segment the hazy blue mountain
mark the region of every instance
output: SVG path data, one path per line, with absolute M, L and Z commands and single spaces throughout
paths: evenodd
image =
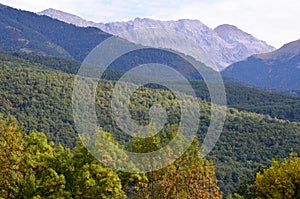
M 242 81 L 246 82 L 255 86 L 270 89 L 278 89 L 285 90 L 283 89 L 294 90 L 300 90 L 300 40 L 299 40 L 286 44 L 278 50 L 268 53 L 256 55 L 250 57 L 240 62 L 233 64 L 223 71 L 223 75 Z

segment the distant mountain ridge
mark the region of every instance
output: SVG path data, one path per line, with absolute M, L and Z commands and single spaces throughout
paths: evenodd
M 251 35 L 240 30 L 233 26 L 225 25 L 220 26 L 215 29 L 210 28 L 204 24 L 197 20 L 184 19 L 176 21 L 162 21 L 145 18 L 146 19 L 137 18 L 133 20 L 125 22 L 97 23 L 85 20 L 78 16 L 53 9 L 48 9 L 37 14 L 44 15 L 81 27 L 97 27 L 104 31 L 114 35 L 118 35 L 130 41 L 148 46 L 166 48 L 175 50 L 191 56 L 216 70 L 222 70 L 231 64 L 244 59 L 254 54 L 269 52 L 275 50 L 275 48 L 262 41 L 257 39 Z M 183 46 L 181 40 L 189 41 Z M 167 34 L 161 30 L 168 30 Z
M 108 38 L 113 36 L 97 28 L 93 27 L 80 27 L 70 24 L 45 16 L 41 16 L 31 12 L 19 10 L 8 6 L 0 5 L 0 50 L 12 52 L 21 52 L 67 58 L 76 60 L 82 62 L 93 49 Z M 186 60 L 193 61 L 194 66 L 200 68 L 213 78 L 213 75 L 218 75 L 214 70 L 210 68 L 190 57 L 178 52 L 148 47 L 142 49 L 129 52 L 124 55 L 117 58 L 110 64 L 109 68 L 120 71 L 126 72 L 132 68 L 141 64 L 154 63 L 165 64 L 177 70 L 189 80 L 198 80 L 202 79 L 202 75 Z M 118 38 L 118 42 L 125 46 L 141 47 L 122 38 Z M 106 49 L 109 53 L 115 51 L 116 46 L 113 45 Z
M 227 24 L 224 24 L 219 26 L 214 29 L 220 37 L 228 43 L 233 45 L 234 46 L 236 51 L 234 54 L 236 54 L 238 59 L 238 57 L 248 57 L 250 53 L 251 55 L 258 54 L 262 53 L 263 49 L 264 49 L 269 45 L 265 42 L 257 39 L 253 36 L 239 29 L 235 26 Z M 276 49 L 274 48 L 268 48 L 270 49 L 266 51 L 272 51 Z
M 293 42 L 286 44 L 278 50 L 268 53 L 261 54 L 252 56 L 240 62 L 233 64 L 223 71 L 223 75 L 251 84 L 255 86 L 270 89 L 279 89 L 296 90 L 300 90 L 300 40 L 298 40 Z
M 59 19 L 65 18 L 64 22 L 75 25 L 81 27 L 94 27 L 98 24 L 97 23 L 90 21 L 88 21 L 78 16 L 68 13 L 60 11 L 55 9 L 50 8 L 40 12 L 39 12 L 35 14 L 41 15 L 45 15 L 55 19 L 57 19 L 61 21 L 63 21 Z

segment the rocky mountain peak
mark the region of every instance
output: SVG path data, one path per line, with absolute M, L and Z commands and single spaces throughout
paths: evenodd
M 104 31 L 114 35 L 117 35 L 135 43 L 155 47 L 166 48 L 175 50 L 191 56 L 216 70 L 222 70 L 232 63 L 242 60 L 254 54 L 269 52 L 274 50 L 275 48 L 245 32 L 232 25 L 225 24 L 213 29 L 207 26 L 199 20 L 186 19 L 163 21 L 146 18 L 136 18 L 130 21 L 122 22 L 98 23 L 87 21 L 77 16 L 52 9 L 48 9 L 38 14 L 43 14 L 62 21 L 84 27 L 91 26 L 99 28 Z

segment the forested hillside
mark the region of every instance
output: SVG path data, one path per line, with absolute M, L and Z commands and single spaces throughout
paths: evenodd
M 224 79 L 226 89 L 227 105 L 230 107 L 251 112 L 270 115 L 272 118 L 284 119 L 292 121 L 300 121 L 300 99 L 297 97 L 292 97 L 281 94 L 274 94 L 261 90 L 240 85 L 240 82 L 235 83 L 230 79 Z M 25 53 L 10 53 L 2 51 L 3 57 L 14 59 L 13 57 L 20 58 L 31 62 L 40 64 L 48 68 L 58 70 L 70 74 L 76 74 L 81 64 L 81 63 L 73 60 L 55 57 L 43 56 Z M 190 81 L 198 97 L 206 101 L 210 101 L 209 93 L 207 87 L 203 81 Z M 118 80 L 124 72 L 117 70 L 108 69 L 108 72 L 104 73 L 103 78 L 109 80 Z M 113 65 L 120 65 L 118 62 Z M 122 65 L 126 65 L 123 61 Z M 139 63 L 135 63 L 137 66 Z
M 56 148 L 54 142 L 49 142 L 43 133 L 31 133 L 26 136 L 13 118 L 4 119 L 0 116 L 0 194 L 0 198 L 65 198 L 69 199 L 86 198 L 114 198 L 118 199 L 133 198 L 142 198 L 146 199 L 155 198 L 174 198 L 174 196 L 182 198 L 197 198 L 201 197 L 210 198 L 221 198 L 222 194 L 218 186 L 212 161 L 200 157 L 197 139 L 183 155 L 173 163 L 165 168 L 158 171 L 153 171 L 146 173 L 133 174 L 116 171 L 106 166 L 93 157 L 80 141 L 78 143 L 76 147 L 71 150 L 59 144 Z M 131 148 L 135 148 L 140 152 L 144 152 L 139 147 L 148 148 L 154 145 L 150 142 L 142 142 L 137 140 Z M 103 141 L 98 139 L 93 139 L 92 144 L 97 147 L 103 145 Z M 108 132 L 97 132 L 97 134 L 107 136 L 111 142 L 116 143 Z M 124 153 L 120 161 L 130 161 Z M 110 160 L 114 153 L 106 156 L 106 160 Z M 167 140 L 156 136 L 162 143 Z M 131 164 L 133 168 L 136 165 Z M 184 174 L 185 178 L 181 178 Z
M 0 56 L 1 78 L 0 111 L 5 117 L 12 115 L 24 126 L 24 130 L 28 133 L 33 131 L 44 132 L 50 141 L 54 141 L 58 145 L 59 143 L 72 148 L 76 146 L 76 140 L 77 136 L 73 125 L 71 97 L 74 80 L 74 76 L 61 71 L 72 73 L 73 67 L 78 67 L 78 63 L 74 66 L 72 62 L 48 57 L 44 60 L 40 57 L 35 57 L 41 61 L 18 58 L 2 52 Z M 239 185 L 243 177 L 248 178 L 254 174 L 258 166 L 269 164 L 273 157 L 282 158 L 288 156 L 291 151 L 300 151 L 299 144 L 300 123 L 275 119 L 267 115 L 260 115 L 249 112 L 243 112 L 229 108 L 223 132 L 216 146 L 208 158 L 214 160 L 216 168 L 216 175 L 222 191 L 226 193 L 234 191 Z M 165 90 L 145 88 L 141 88 L 134 94 L 131 105 L 132 118 L 145 125 L 149 120 L 148 110 L 156 102 L 163 103 L 167 109 L 169 126 L 178 124 L 180 113 L 176 100 L 171 92 Z M 117 141 L 124 141 L 121 131 L 114 122 L 110 112 L 110 97 L 114 82 L 106 80 L 100 82 L 97 96 L 95 100 L 98 118 L 106 131 L 111 133 Z M 284 97 L 279 95 L 272 95 L 256 90 L 252 90 L 253 95 L 239 86 L 240 90 L 232 89 L 228 99 L 232 98 L 232 106 L 236 102 L 234 96 L 241 95 L 241 107 L 250 102 L 259 110 L 257 104 L 272 109 L 277 102 L 278 107 L 290 106 L 291 110 L 295 103 L 299 103 L 298 98 L 288 98 L 281 102 L 272 96 Z M 208 100 L 199 100 L 199 105 L 203 108 L 198 133 L 201 144 L 210 120 L 210 106 Z M 270 107 L 259 100 L 264 96 Z M 35 61 L 46 65 L 34 63 Z M 226 88 L 230 91 L 230 85 Z M 203 99 L 207 98 L 203 93 Z M 199 88 L 200 93 L 204 92 Z M 59 68 L 60 63 L 63 68 Z

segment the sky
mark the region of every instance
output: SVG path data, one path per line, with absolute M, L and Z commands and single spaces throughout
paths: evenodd
M 137 17 L 144 18 L 150 18 L 162 20 L 195 19 L 199 20 L 211 28 L 215 27 L 222 24 L 232 24 L 275 47 L 279 49 L 283 44 L 300 39 L 300 0 L 109 0 L 17 0 L 0 0 L 0 3 L 17 8 L 34 12 L 38 12 L 50 8 L 56 9 L 80 16 L 85 19 L 97 22 L 127 21 Z

